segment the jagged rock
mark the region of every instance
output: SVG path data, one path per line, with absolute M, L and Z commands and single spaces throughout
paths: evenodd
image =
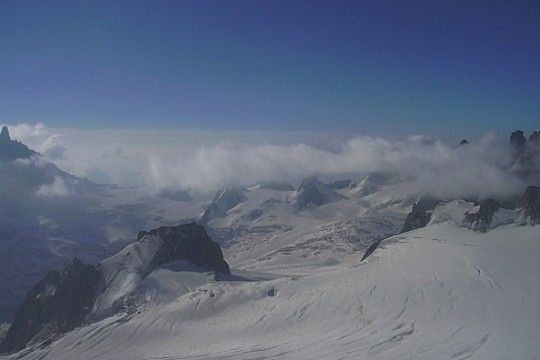
M 94 301 L 96 288 L 99 278 L 99 272 L 94 266 L 83 264 L 79 259 L 74 259 L 73 263 L 60 272 L 56 271 L 51 271 L 29 291 L 19 309 L 13 322 L 0 346 L 0 353 L 9 353 L 23 349 L 32 339 L 43 340 L 52 335 L 67 332 L 82 324 Z
M 309 208 L 317 207 L 325 204 L 345 198 L 323 183 L 314 175 L 303 180 L 293 198 L 293 204 L 297 210 L 302 210 Z
M 363 261 L 371 255 L 378 247 L 381 241 L 379 240 L 370 245 L 366 250 L 363 256 L 360 261 L 362 262 Z
M 0 134 L 0 142 L 12 141 L 11 140 L 8 128 L 5 126 L 3 126 L 1 131 Z
M 391 183 L 395 181 L 395 175 L 393 174 L 377 172 L 372 172 L 358 183 L 352 183 L 351 186 L 352 191 L 359 196 L 362 197 L 370 195 L 380 190 L 381 186 Z
M 527 141 L 524 135 L 523 131 L 519 130 L 512 132 L 510 138 L 510 144 L 516 152 L 522 152 L 524 148 Z
M 529 138 L 530 141 L 528 143 L 522 131 L 519 130 L 512 133 L 510 137 L 510 142 L 514 159 L 514 162 L 511 168 L 512 172 L 519 177 L 533 183 L 539 181 L 540 181 L 540 168 L 537 163 L 540 162 L 540 144 L 539 140 L 540 136 L 540 131 L 535 131 Z
M 473 213 L 466 212 L 464 221 L 470 228 L 475 230 L 484 232 L 488 230 L 493 220 L 493 216 L 495 212 L 499 209 L 499 205 L 494 199 L 490 199 L 479 200 L 478 205 L 479 207 L 477 212 Z
M 146 237 L 151 241 L 155 241 L 156 236 L 161 245 L 152 257 L 150 268 L 153 269 L 165 263 L 178 260 L 184 260 L 198 266 L 209 268 L 219 273 L 230 274 L 229 266 L 223 258 L 223 254 L 219 244 L 211 240 L 202 226 L 194 222 L 183 225 L 175 226 L 166 226 L 151 230 L 139 241 L 144 241 Z
M 536 186 L 528 186 L 523 195 L 521 201 L 522 213 L 525 218 L 530 220 L 533 225 L 540 221 L 540 187 Z
M 429 222 L 434 208 L 439 202 L 439 200 L 426 196 L 420 198 L 418 202 L 414 204 L 411 211 L 407 216 L 405 223 L 401 232 L 405 232 L 409 231 L 426 226 Z
M 540 142 L 540 130 L 536 130 L 531 134 L 529 138 L 529 142 Z
M 4 125 L 0 133 L 0 161 L 11 161 L 23 158 L 28 158 L 35 155 L 40 155 L 36 152 L 31 150 L 20 142 L 11 139 L 8 128 Z
M 210 239 L 202 226 L 193 222 L 184 225 L 160 227 L 152 230 L 139 232 L 137 241 L 125 247 L 115 255 L 101 262 L 97 268 L 91 265 L 86 265 L 77 259 L 61 272 L 51 271 L 28 293 L 16 316 L 14 321 L 0 347 L 0 352 L 7 353 L 17 351 L 26 347 L 30 341 L 52 340 L 60 334 L 67 332 L 88 321 L 99 319 L 99 316 L 110 315 L 119 309 L 114 307 L 129 297 L 146 275 L 164 264 L 182 260 L 198 269 L 212 270 L 216 276 L 220 274 L 230 274 L 229 265 L 225 262 L 220 246 Z
M 133 301 L 138 301 L 138 286 L 149 274 L 164 264 L 181 261 L 208 271 L 213 271 L 216 278 L 221 274 L 230 274 L 229 265 L 224 261 L 222 251 L 219 245 L 210 239 L 203 227 L 194 222 L 175 226 L 164 226 L 148 231 L 139 232 L 137 241 L 125 247 L 115 255 L 102 261 L 98 267 L 101 277 L 98 293 L 92 312 L 93 319 L 99 319 L 133 307 Z
M 469 141 L 465 139 L 463 139 L 462 141 L 461 139 L 460 145 L 465 145 L 469 144 Z
M 217 193 L 211 202 L 207 205 L 205 210 L 201 216 L 201 222 L 204 223 L 214 218 L 226 216 L 227 212 L 246 199 L 246 197 L 243 190 L 235 188 L 227 188 Z
M 339 180 L 332 183 L 326 185 L 329 187 L 329 188 L 337 190 L 342 189 L 349 188 L 350 186 L 353 182 L 353 180 L 349 179 L 342 179 L 344 180 Z

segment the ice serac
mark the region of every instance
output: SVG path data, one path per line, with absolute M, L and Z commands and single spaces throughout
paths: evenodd
M 407 216 L 405 222 L 401 232 L 407 232 L 419 228 L 426 226 L 430 222 L 431 214 L 435 207 L 440 201 L 428 196 L 422 196 L 419 201 L 412 206 L 412 210 Z
M 540 222 L 540 187 L 536 186 L 528 186 L 523 195 L 521 200 L 521 204 L 523 215 L 526 219 L 530 220 L 533 225 Z
M 472 229 L 483 232 L 487 231 L 493 220 L 494 213 L 499 209 L 499 204 L 493 199 L 485 199 L 478 202 L 478 212 L 466 212 L 464 222 Z
M 11 161 L 16 160 L 22 158 L 28 158 L 35 155 L 39 154 L 31 150 L 26 146 L 20 142 L 11 139 L 8 128 L 5 126 L 3 126 L 0 135 L 0 161 Z
M 301 210 L 321 206 L 328 203 L 340 200 L 346 198 L 342 195 L 341 195 L 322 182 L 315 176 L 311 176 L 304 179 L 296 192 L 293 196 L 293 204 L 297 210 Z
M 51 271 L 29 291 L 19 309 L 13 322 L 0 346 L 0 353 L 9 353 L 23 349 L 32 340 L 41 341 L 58 334 L 67 332 L 82 324 L 94 301 L 100 272 L 93 266 L 84 264 L 79 259 L 74 259 L 72 263 L 61 271 Z

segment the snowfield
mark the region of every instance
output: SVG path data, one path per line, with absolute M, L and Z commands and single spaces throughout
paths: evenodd
M 455 223 L 452 213 L 463 211 L 458 203 L 437 211 L 436 220 L 426 227 L 384 239 L 370 257 L 360 263 L 364 251 L 351 251 L 326 267 L 307 262 L 303 268 L 280 266 L 288 255 L 278 251 L 272 270 L 261 260 L 262 273 L 253 262 L 232 261 L 233 275 L 219 283 L 203 272 L 186 272 L 183 267 L 167 266 L 153 272 L 145 279 L 145 302 L 138 312 L 120 314 L 75 330 L 47 346 L 34 345 L 11 357 L 19 359 L 251 359 L 257 358 L 310 359 L 539 359 L 540 352 L 540 228 L 536 226 L 503 225 L 484 233 L 472 231 Z M 251 251 L 254 259 L 260 258 L 260 246 L 244 249 L 246 259 Z

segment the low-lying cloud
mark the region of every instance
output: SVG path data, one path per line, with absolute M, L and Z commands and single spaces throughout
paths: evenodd
M 33 126 L 24 124 L 9 128 L 13 136 L 41 152 L 48 159 L 67 171 L 94 181 L 150 187 L 154 189 L 184 189 L 192 191 L 212 191 L 229 185 L 249 185 L 261 181 L 286 181 L 296 184 L 304 177 L 315 174 L 327 179 L 366 174 L 374 171 L 398 173 L 402 179 L 409 179 L 417 191 L 443 197 L 456 197 L 510 195 L 521 192 L 525 184 L 508 170 L 512 162 L 506 139 L 501 140 L 491 133 L 466 145 L 448 144 L 425 135 L 416 135 L 398 141 L 376 137 L 349 137 L 345 135 L 251 133 L 218 133 L 181 131 L 55 130 L 39 124 Z

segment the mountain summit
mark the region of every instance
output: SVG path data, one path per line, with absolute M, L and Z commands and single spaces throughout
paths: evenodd
M 0 135 L 0 161 L 11 161 L 16 160 L 22 158 L 28 158 L 35 155 L 38 155 L 38 153 L 30 149 L 25 145 L 20 142 L 11 139 L 8 128 L 5 126 L 3 126 Z
M 3 126 L 0 135 L 0 142 L 6 141 L 11 141 L 8 128 L 5 126 Z

